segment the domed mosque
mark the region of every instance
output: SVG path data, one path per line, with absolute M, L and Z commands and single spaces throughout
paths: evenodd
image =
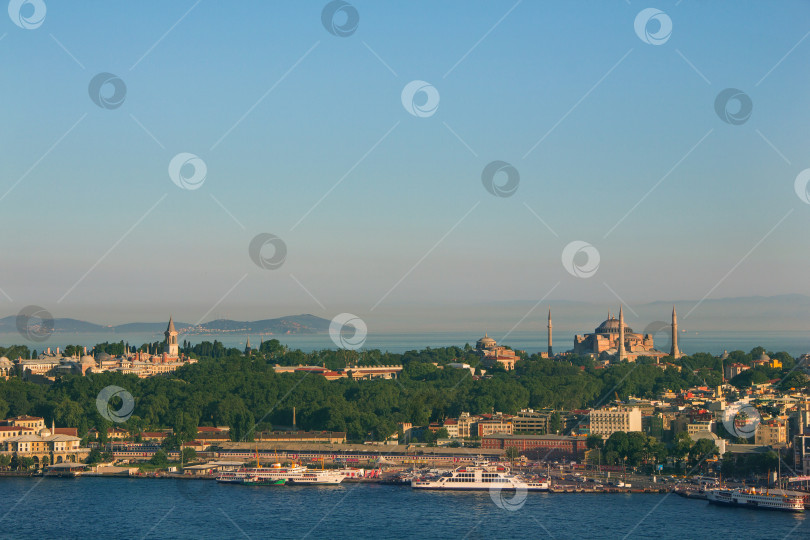
M 573 354 L 600 356 L 603 352 L 610 355 L 616 355 L 619 360 L 635 361 L 639 356 L 646 356 L 656 358 L 671 356 L 678 358 L 682 356 L 678 348 L 677 339 L 677 315 L 673 307 L 672 320 L 672 331 L 673 341 L 670 353 L 666 353 L 655 349 L 653 335 L 636 333 L 624 321 L 623 310 L 621 307 L 618 319 L 609 313 L 607 318 L 592 333 L 581 335 L 575 335 Z
M 509 371 L 514 369 L 516 362 L 521 358 L 512 350 L 503 346 L 498 346 L 496 341 L 485 334 L 485 336 L 476 341 L 476 353 L 481 356 L 483 365 L 487 367 L 492 367 L 497 363 L 504 367 L 505 370 Z

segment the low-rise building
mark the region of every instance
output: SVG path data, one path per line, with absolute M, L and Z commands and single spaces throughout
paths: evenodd
M 487 419 L 483 419 L 477 422 L 476 427 L 478 437 L 483 437 L 494 434 L 512 434 L 513 428 L 511 418 L 501 416 Z
M 453 438 L 459 438 L 458 421 L 455 419 L 448 419 L 444 421 L 443 426 L 448 433 L 448 437 Z
M 686 432 L 691 436 L 703 432 L 713 432 L 714 425 L 714 421 L 698 421 L 696 422 L 688 423 L 686 426 Z
M 23 427 L 38 431 L 45 428 L 45 423 L 43 418 L 31 416 L 23 415 L 6 419 L 3 423 L 8 426 Z
M 549 420 L 553 411 L 548 410 L 544 411 L 536 411 L 532 409 L 523 409 L 516 414 L 512 419 L 513 434 L 528 434 L 543 435 L 548 433 L 548 428 Z
M 587 446 L 585 437 L 554 435 L 490 435 L 483 438 L 481 447 L 485 449 L 497 449 L 504 450 L 510 447 L 515 447 L 521 454 L 530 453 L 538 459 L 555 459 L 564 458 L 580 460 L 584 457 Z
M 787 433 L 786 422 L 774 419 L 760 422 L 755 431 L 755 444 L 765 446 L 774 446 L 785 445 L 787 441 Z
M 590 412 L 590 433 L 594 435 L 600 435 L 605 439 L 609 438 L 613 433 L 618 431 L 627 432 L 642 431 L 641 412 L 639 408 L 612 407 L 612 408 L 595 409 Z
M 725 365 L 724 366 L 724 372 L 725 380 L 730 380 L 744 371 L 751 369 L 750 366 L 738 363 L 730 363 Z
M 54 434 L 49 428 L 43 428 L 35 432 L 28 432 L 15 437 L 10 437 L 0 442 L 0 453 L 21 458 L 31 458 L 37 468 L 46 463 L 51 464 L 66 462 L 79 462 L 88 455 L 90 449 L 80 447 L 80 438 L 68 435 Z
M 34 430 L 30 428 L 15 426 L 0 426 L 0 445 L 4 441 L 11 438 L 18 437 L 22 435 L 29 434 L 34 432 Z
M 462 412 L 457 419 L 458 425 L 458 436 L 462 438 L 468 438 L 477 434 L 477 432 L 473 428 L 474 426 L 480 418 L 478 415 L 471 415 L 467 412 Z

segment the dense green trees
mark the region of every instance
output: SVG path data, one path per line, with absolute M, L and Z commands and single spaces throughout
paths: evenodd
M 101 431 L 113 424 L 101 417 L 96 408 L 96 396 L 108 384 L 123 387 L 135 397 L 135 413 L 121 426 L 135 432 L 160 428 L 175 428 L 174 447 L 195 437 L 196 426 L 229 425 L 234 440 L 252 440 L 255 431 L 292 426 L 292 408 L 297 408 L 297 426 L 302 429 L 346 431 L 350 440 L 384 439 L 397 432 L 396 422 L 410 422 L 419 427 L 463 412 L 480 413 L 502 412 L 512 414 L 526 407 L 568 409 L 602 405 L 616 394 L 623 400 L 630 395 L 645 398 L 655 397 L 665 390 L 678 390 L 719 380 L 720 359 L 702 353 L 671 361 L 682 366 L 681 371 L 645 363 L 615 365 L 597 370 L 588 358 L 573 356 L 567 361 L 543 359 L 536 355 L 517 363 L 515 372 L 489 370 L 490 377 L 476 378 L 467 370 L 446 367 L 451 361 L 464 362 L 480 369 L 482 360 L 468 347 L 450 347 L 394 354 L 377 351 L 346 351 L 326 350 L 309 353 L 288 350 L 276 340 L 268 340 L 249 357 L 218 342 L 184 346 L 201 361 L 168 375 L 144 379 L 117 373 L 94 374 L 86 377 L 67 375 L 49 386 L 26 383 L 15 377 L 0 383 L 0 417 L 28 414 L 44 417 L 49 425 L 53 418 L 59 426 L 78 427 L 81 436 L 94 426 Z M 349 379 L 328 381 L 318 375 L 303 373 L 276 374 L 273 365 L 324 365 L 333 370 L 351 365 L 404 365 L 400 379 L 360 381 Z M 605 449 L 606 454 L 635 462 L 655 455 L 656 449 L 633 440 L 631 448 L 617 443 Z M 565 428 L 559 415 L 552 415 L 549 432 L 563 433 Z M 96 349 L 114 352 L 125 347 L 125 343 L 99 344 Z M 731 356 L 751 363 L 752 354 L 735 351 Z M 693 444 L 682 441 L 679 457 L 686 457 Z M 776 378 L 788 372 L 788 368 L 766 372 L 767 377 Z M 790 385 L 803 382 L 791 374 Z M 781 352 L 770 356 L 784 358 Z

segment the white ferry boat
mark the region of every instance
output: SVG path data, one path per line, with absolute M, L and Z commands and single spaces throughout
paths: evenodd
M 795 512 L 805 512 L 803 496 L 791 495 L 780 492 L 773 492 L 754 488 L 736 489 L 721 489 L 707 490 L 706 495 L 709 502 L 714 504 L 735 506 L 759 509 L 775 510 Z
M 315 470 L 309 469 L 302 473 L 289 477 L 289 483 L 297 485 L 301 484 L 308 485 L 336 485 L 341 483 L 346 477 L 342 472 L 330 470 Z
M 307 467 L 296 465 L 288 467 L 283 467 L 280 463 L 276 463 L 269 467 L 243 467 L 234 471 L 227 471 L 222 473 L 216 478 L 217 482 L 224 483 L 235 483 L 240 484 L 245 483 L 245 479 L 250 479 L 266 481 L 271 480 L 279 480 L 283 479 L 289 481 L 294 477 L 298 477 L 309 471 Z
M 473 465 L 461 466 L 452 471 L 436 476 L 415 478 L 411 480 L 411 487 L 417 489 L 460 490 L 487 490 L 498 487 L 509 490 L 544 491 L 548 490 L 548 481 L 534 481 L 528 482 L 510 473 L 509 468 L 500 464 L 490 464 L 486 462 L 477 462 Z

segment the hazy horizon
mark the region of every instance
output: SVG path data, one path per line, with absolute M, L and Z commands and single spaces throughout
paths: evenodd
M 804 182 L 810 118 L 808 17 L 810 5 L 804 2 L 715 4 L 663 1 L 654 10 L 632 3 L 552 4 L 513 2 L 351 2 L 248 3 L 237 7 L 215 2 L 117 4 L 114 10 L 48 1 L 44 20 L 25 10 L 0 22 L 5 129 L 0 130 L 0 207 L 9 232 L 1 239 L 0 312 L 14 315 L 27 305 L 42 306 L 53 315 L 107 324 L 174 319 L 192 323 L 220 318 L 243 320 L 307 313 L 327 318 L 346 311 L 363 318 L 370 330 L 542 329 L 549 303 L 560 327 L 590 331 L 622 302 L 630 326 L 668 320 L 669 311 L 651 302 L 677 303 L 683 328 L 808 330 L 801 306 L 770 307 L 766 313 L 713 309 L 713 298 L 808 294 L 810 195 Z M 565 302 L 583 302 L 600 309 L 566 312 Z

